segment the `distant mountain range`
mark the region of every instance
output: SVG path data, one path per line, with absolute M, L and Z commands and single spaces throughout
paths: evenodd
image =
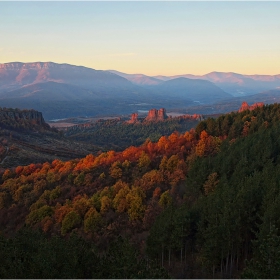
M 157 85 L 162 83 L 164 79 L 162 79 L 155 77 L 147 76 L 143 74 L 128 74 L 124 73 L 114 70 L 108 70 L 108 72 L 110 72 L 122 77 L 130 81 L 135 84 L 140 85 L 148 86 L 153 85 Z M 169 80 L 168 78 L 165 80 Z
M 280 88 L 280 75 L 243 75 L 231 72 L 226 73 L 224 72 L 212 72 L 201 76 L 189 74 L 172 76 L 151 76 L 151 77 L 141 74 L 127 74 L 113 70 L 109 70 L 109 71 L 127 79 L 133 83 L 137 85 L 147 86 L 156 85 L 160 84 L 166 81 L 179 78 L 198 79 L 206 80 L 211 82 L 226 92 L 236 97 L 250 95 L 273 89 Z
M 116 74 L 127 79 L 136 85 L 141 86 L 161 98 L 170 99 L 189 99 L 196 103 L 207 103 L 220 100 L 225 100 L 233 96 L 224 91 L 213 83 L 209 81 L 201 79 L 193 79 L 186 77 L 181 76 L 177 76 L 172 78 L 161 79 L 148 76 L 140 74 L 127 74 L 119 72 L 114 70 L 110 70 L 109 72 Z
M 76 66 L 67 64 L 58 64 L 50 62 L 45 63 L 41 62 L 35 63 L 20 63 L 8 63 L 0 65 L 0 106 L 24 108 L 30 109 L 32 108 L 43 112 L 46 119 L 90 115 L 114 113 L 119 113 L 119 107 L 123 107 L 123 103 L 138 103 L 144 100 L 149 100 L 149 94 L 147 90 L 135 85 L 126 79 L 106 71 L 96 70 L 80 66 Z M 114 106 L 118 110 L 113 110 Z
M 62 118 L 82 116 L 101 116 L 130 114 L 139 110 L 149 110 L 153 108 L 182 109 L 199 105 L 205 106 L 219 102 L 228 102 L 235 96 L 247 96 L 280 87 L 280 75 L 272 76 L 258 75 L 248 76 L 232 73 L 225 73 L 213 72 L 203 76 L 187 75 L 181 75 L 169 77 L 165 76 L 152 77 L 141 74 L 126 74 L 113 70 L 105 71 L 97 70 L 85 67 L 66 64 L 59 64 L 51 62 L 42 62 L 28 63 L 15 62 L 11 63 L 0 64 L 0 107 L 7 107 L 25 109 L 34 109 L 42 112 L 46 120 L 57 118 Z
M 0 64 L 0 93 L 13 91 L 30 85 L 50 82 L 62 84 L 67 84 L 73 86 L 80 87 L 81 89 L 93 91 L 97 94 L 109 97 L 118 97 L 118 94 L 130 96 L 134 95 L 138 93 L 141 94 L 146 93 L 141 88 L 137 87 L 128 80 L 107 71 L 96 70 L 80 66 L 76 66 L 67 64 L 59 64 L 50 62 L 26 63 L 20 63 L 12 63 Z
M 94 70 L 94 69 L 66 64 L 58 64 L 50 62 L 25 63 L 15 62 L 15 63 L 0 64 L 0 106 L 4 107 L 16 107 L 22 109 L 34 109 L 42 112 L 47 120 L 54 118 L 64 118 L 74 116 L 89 116 L 115 114 L 129 114 L 138 110 L 148 110 L 154 107 L 158 108 L 162 107 L 175 108 L 195 105 L 197 100 L 203 104 L 209 102 L 209 94 L 213 95 L 212 101 L 229 98 L 231 96 L 210 82 L 199 80 L 195 82 L 195 87 L 193 80 L 182 78 L 166 82 L 166 87 L 162 82 L 155 88 L 153 87 L 149 88 L 138 85 L 125 78 L 108 71 Z M 157 80 L 152 78 L 147 78 L 150 80 Z

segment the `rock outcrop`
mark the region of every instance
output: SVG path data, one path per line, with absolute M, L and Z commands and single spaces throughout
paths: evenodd
M 145 119 L 145 121 L 163 121 L 163 120 L 168 118 L 168 116 L 166 114 L 166 109 L 162 108 L 158 110 L 157 109 L 153 109 L 149 110 L 148 115 Z
M 239 110 L 238 111 L 238 112 L 242 112 L 246 110 L 253 110 L 258 107 L 263 107 L 264 105 L 264 103 L 263 102 L 259 102 L 252 104 L 254 105 L 248 106 L 250 105 L 246 102 L 243 102 Z
M 254 103 L 254 104 L 250 106 L 250 110 L 253 110 L 258 107 L 263 107 L 264 105 L 264 103 L 262 102 L 256 102 L 258 103 Z
M 50 129 L 50 127 L 45 121 L 43 117 L 42 113 L 35 110 L 23 110 L 7 108 L 0 108 L 0 127 L 8 128 L 25 129 L 33 129 L 37 128 Z
M 129 121 L 126 122 L 130 124 L 138 123 L 139 122 L 138 117 L 138 113 L 132 113 L 131 118 Z

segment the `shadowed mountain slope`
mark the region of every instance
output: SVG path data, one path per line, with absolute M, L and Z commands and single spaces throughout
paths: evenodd
M 133 89 L 135 90 L 135 86 L 125 79 L 112 73 L 106 71 L 96 70 L 81 66 L 77 66 L 66 64 L 59 64 L 51 62 L 24 63 L 16 62 L 14 63 L 6 63 L 0 65 L 0 90 L 1 92 L 20 88 L 25 85 L 53 81 L 53 82 L 64 83 L 72 85 L 80 86 L 85 89 L 98 90 L 104 91 L 110 89 L 118 90 Z
M 193 79 L 202 79 L 207 80 L 215 84 L 223 90 L 227 92 L 236 97 L 241 96 L 252 95 L 264 91 L 280 87 L 280 75 L 244 75 L 236 73 L 228 72 L 229 73 L 223 72 L 212 72 L 205 75 L 199 76 L 189 74 L 172 76 L 168 77 L 169 76 L 156 76 L 154 77 L 165 81 L 181 77 Z
M 114 70 L 108 70 L 108 72 L 110 72 L 125 78 L 135 84 L 143 86 L 148 85 L 157 85 L 163 82 L 161 81 L 163 80 L 141 74 L 128 74 L 124 73 Z
M 231 95 L 225 92 L 218 87 L 214 84 L 208 81 L 199 79 L 190 79 L 181 77 L 167 81 L 166 81 L 156 86 L 150 88 L 154 93 L 159 94 L 166 97 L 175 98 L 187 98 L 199 103 L 211 103 L 218 100 L 227 99 L 232 97 Z

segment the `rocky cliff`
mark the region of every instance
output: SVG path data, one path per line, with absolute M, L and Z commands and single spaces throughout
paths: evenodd
M 138 119 L 138 113 L 132 113 L 131 116 L 130 120 L 126 121 L 126 123 L 132 124 L 137 123 L 141 123 L 147 121 L 149 122 L 154 121 L 162 121 L 167 119 L 188 120 L 196 120 L 201 121 L 203 118 L 203 116 L 199 114 L 195 114 L 191 115 L 187 114 L 179 116 L 174 117 L 166 115 L 166 109 L 162 108 L 158 110 L 157 109 L 153 109 L 149 110 L 147 117 L 143 119 L 143 118 Z
M 148 115 L 145 119 L 145 121 L 163 121 L 163 120 L 168 118 L 168 116 L 166 114 L 166 109 L 162 108 L 158 110 L 157 109 L 153 109 L 149 110 Z
M 7 108 L 1 108 L 0 106 L 0 128 L 4 128 L 25 129 L 31 129 L 31 130 L 40 128 L 49 130 L 50 126 L 45 122 L 41 112 L 40 112 L 33 110 L 23 110 Z
M 138 113 L 132 113 L 131 118 L 129 121 L 126 122 L 130 124 L 138 123 L 139 122 L 138 117 Z
M 246 110 L 253 110 L 258 107 L 263 107 L 264 105 L 264 103 L 263 102 L 259 102 L 255 103 L 254 104 L 250 106 L 247 102 L 243 102 L 239 110 L 238 111 L 238 112 L 242 112 Z

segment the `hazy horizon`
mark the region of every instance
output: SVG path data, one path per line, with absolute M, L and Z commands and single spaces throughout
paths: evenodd
M 94 2 L 0 2 L 0 29 L 1 33 L 0 54 L 0 63 L 49 61 L 57 63 L 64 63 L 87 67 L 100 70 L 115 70 L 129 74 L 144 74 L 148 76 L 170 76 L 187 74 L 202 75 L 212 72 L 231 72 L 246 75 L 276 75 L 280 73 L 280 39 L 279 35 L 280 25 L 279 13 L 280 9 L 280 2 L 143 2 Z

